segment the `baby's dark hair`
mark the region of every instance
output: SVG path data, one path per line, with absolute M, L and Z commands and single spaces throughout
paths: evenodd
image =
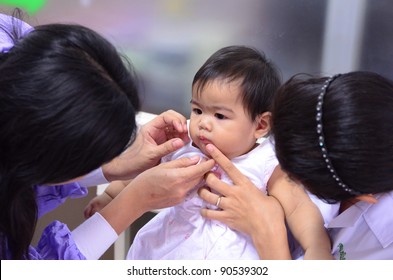
M 37 217 L 37 209 L 33 186 L 38 185 L 63 182 L 86 174 L 119 155 L 128 143 L 133 140 L 136 130 L 135 115 L 140 106 L 136 77 L 131 65 L 120 56 L 112 44 L 95 32 L 85 27 L 77 25 L 50 24 L 38 26 L 23 38 L 14 38 L 15 44 L 7 53 L 2 53 L 0 63 L 0 218 L 0 236 L 1 258 L 28 258 L 28 248 L 32 238 Z M 11 251 L 11 255 L 6 254 L 6 247 Z
M 393 82 L 375 73 L 358 71 L 344 74 L 334 79 L 328 87 L 323 101 L 322 116 L 324 139 L 328 157 L 338 176 L 348 187 L 360 193 L 369 194 L 381 193 L 393 190 Z M 338 202 L 354 196 L 339 185 L 327 166 L 321 150 L 316 120 L 318 97 L 327 78 L 319 78 L 307 76 L 295 75 L 280 88 L 274 98 L 272 113 L 272 133 L 275 139 L 276 154 L 283 169 L 291 177 L 300 182 L 312 193 L 329 202 Z
M 253 48 L 245 46 L 229 46 L 220 49 L 208 58 L 208 59 L 197 72 L 194 77 L 192 85 L 196 87 L 196 91 L 199 95 L 206 84 L 214 80 L 219 79 L 226 80 L 230 82 L 237 80 L 241 80 L 242 94 L 242 101 L 252 120 L 262 113 L 270 110 L 271 103 L 275 92 L 280 85 L 281 80 L 279 71 L 273 63 L 267 60 L 266 56 L 261 52 Z

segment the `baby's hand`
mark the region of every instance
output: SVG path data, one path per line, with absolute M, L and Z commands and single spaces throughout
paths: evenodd
M 99 211 L 112 201 L 112 198 L 105 192 L 93 198 L 87 205 L 84 210 L 84 215 L 86 219 L 90 217 L 95 213 Z

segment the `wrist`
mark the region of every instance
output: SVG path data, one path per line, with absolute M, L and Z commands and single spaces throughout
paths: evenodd
M 130 186 L 125 188 L 122 192 L 105 207 L 99 212 L 111 225 L 118 235 L 128 227 L 145 212 L 144 207 L 143 201 L 139 198 L 139 194 L 137 189 Z

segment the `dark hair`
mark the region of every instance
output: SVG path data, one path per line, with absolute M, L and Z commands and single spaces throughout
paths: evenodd
M 129 141 L 133 141 L 136 130 L 135 115 L 140 106 L 136 78 L 130 64 L 126 65 L 122 58 L 111 44 L 97 33 L 85 27 L 76 25 L 50 24 L 38 26 L 23 38 L 15 38 L 16 44 L 8 53 L 1 54 L 0 65 L 0 242 L 2 258 L 28 258 L 28 248 L 32 238 L 37 218 L 37 208 L 33 186 L 37 185 L 63 182 L 88 173 L 114 158 L 121 153 Z M 11 255 L 6 254 L 6 247 L 11 251 Z
M 208 59 L 197 72 L 194 77 L 192 85 L 197 86 L 196 90 L 199 94 L 208 82 L 217 79 L 227 79 L 231 81 L 242 79 L 242 101 L 252 120 L 253 120 L 260 114 L 269 110 L 274 93 L 281 83 L 281 79 L 278 70 L 272 62 L 268 61 L 264 54 L 255 49 L 244 46 L 229 46 L 220 49 L 208 58 Z
M 377 74 L 369 72 L 351 72 L 340 76 L 333 80 L 326 92 L 323 104 L 323 127 L 328 156 L 338 175 L 345 184 L 356 191 L 367 194 L 379 193 L 393 190 L 393 82 Z M 354 196 L 340 187 L 329 171 L 323 157 L 318 141 L 316 114 L 317 99 L 327 78 L 315 78 L 295 75 L 278 90 L 273 103 L 272 118 L 272 132 L 274 136 L 277 157 L 283 169 L 287 172 L 289 176 L 299 181 L 312 193 L 329 202 L 338 202 Z

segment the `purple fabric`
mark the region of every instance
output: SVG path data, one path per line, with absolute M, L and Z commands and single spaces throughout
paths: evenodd
M 55 221 L 45 228 L 45 229 L 36 248 L 30 246 L 29 253 L 31 259 L 43 259 L 48 260 L 52 259 L 61 260 L 86 259 L 79 250 L 71 236 L 71 232 L 67 226 L 59 221 Z M 34 188 L 36 192 L 39 217 L 46 213 L 51 211 L 62 204 L 68 198 L 76 198 L 85 196 L 88 192 L 86 188 L 82 187 L 77 183 L 70 183 L 70 184 L 51 186 L 37 186 Z
M 34 187 L 36 193 L 36 197 L 38 208 L 38 217 L 40 217 L 56 208 L 60 205 L 64 203 L 67 198 L 77 198 L 85 196 L 88 194 L 87 188 L 82 187 L 77 183 L 71 183 L 66 185 L 46 186 L 38 186 Z
M 71 232 L 66 225 L 58 221 L 54 221 L 44 229 L 37 247 L 30 246 L 29 253 L 30 259 L 39 260 L 80 260 L 85 258 L 76 245 L 72 237 Z M 37 186 L 34 188 L 36 192 L 39 217 L 46 213 L 51 211 L 63 203 L 64 203 L 67 198 L 76 198 L 85 196 L 88 192 L 86 188 L 82 187 L 77 183 L 70 183 L 70 184 L 51 186 Z
M 42 234 L 37 247 L 30 246 L 29 251 L 29 259 L 36 260 L 82 260 L 87 259 L 79 250 L 75 242 L 72 237 L 71 232 L 66 225 L 58 221 L 54 221 L 45 228 Z M 39 213 L 44 214 L 54 209 L 61 204 L 68 198 L 76 198 L 84 196 L 88 193 L 86 187 L 82 187 L 77 183 L 70 183 L 70 184 L 51 186 L 38 186 L 34 188 L 37 193 L 37 202 Z
M 14 45 L 13 39 L 7 31 L 11 32 L 13 30 L 13 26 L 15 25 L 19 28 L 20 36 L 22 37 L 34 29 L 30 25 L 20 20 L 4 14 L 0 14 L 0 53 L 4 52 L 8 52 Z
M 64 224 L 58 221 L 55 221 L 45 228 L 40 240 L 38 246 L 35 248 L 31 246 L 29 251 L 30 259 L 35 260 L 84 260 L 86 259 L 77 247 L 71 235 L 69 228 Z
M 54 221 L 44 229 L 37 247 L 30 246 L 29 251 L 29 258 L 33 260 L 78 260 L 85 259 L 84 255 L 78 249 L 72 237 L 71 232 L 66 225 L 58 221 Z M 62 204 L 68 198 L 76 198 L 85 196 L 88 192 L 86 188 L 82 187 L 77 183 L 70 183 L 70 184 L 51 186 L 37 186 L 33 188 L 36 192 L 39 217 L 46 213 L 51 211 Z

